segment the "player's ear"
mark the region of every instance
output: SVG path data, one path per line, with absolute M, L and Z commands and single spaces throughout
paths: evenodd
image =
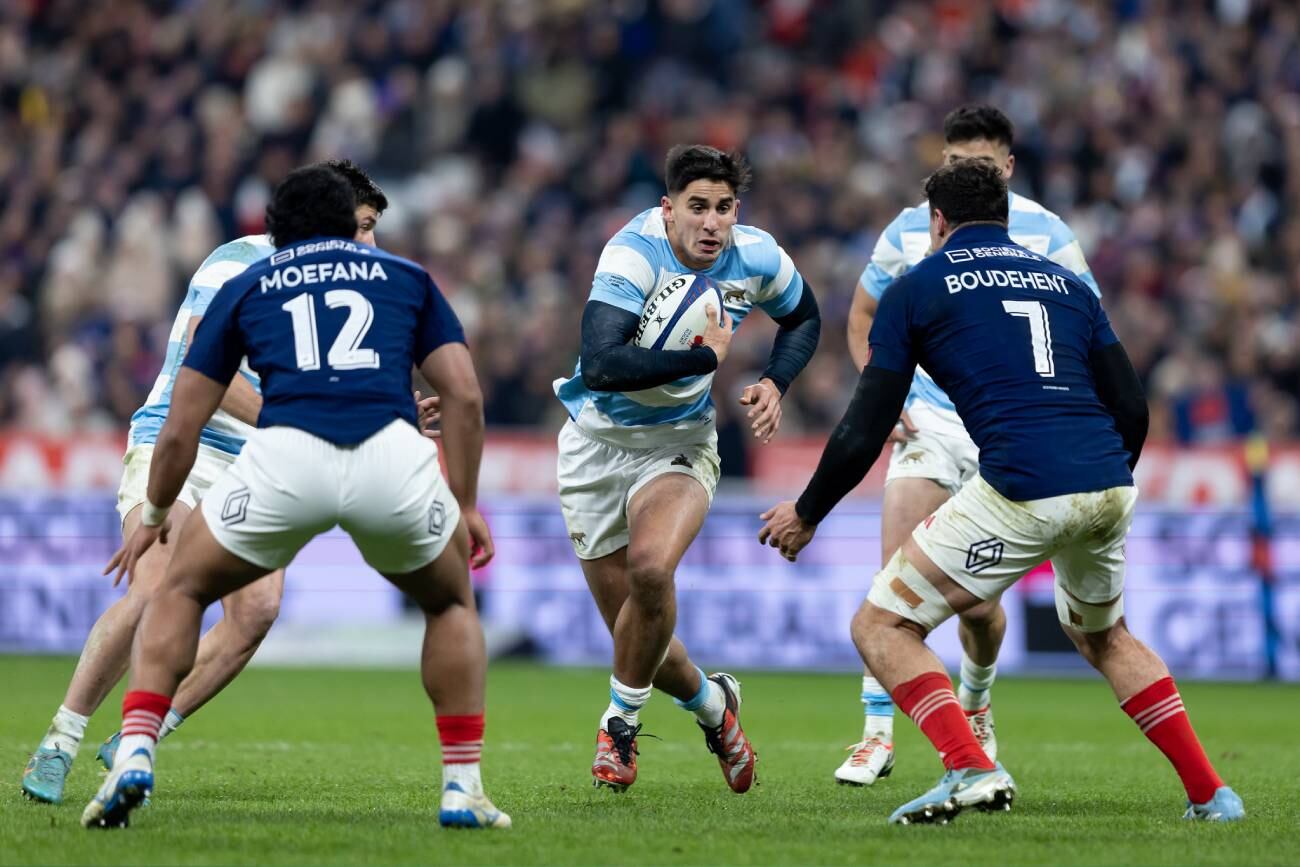
M 671 222 L 672 212 L 672 202 L 670 197 L 666 194 L 661 197 L 661 208 L 665 222 Z
M 1005 179 L 1009 181 L 1013 175 L 1015 164 L 1015 155 L 1009 153 L 1004 164 L 1003 174 Z
M 937 251 L 942 244 L 947 234 L 947 223 L 941 211 L 936 208 L 932 208 L 930 212 L 930 225 L 931 251 Z

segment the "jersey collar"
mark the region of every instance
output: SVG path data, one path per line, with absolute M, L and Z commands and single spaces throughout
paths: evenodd
M 950 236 L 944 247 L 961 246 L 995 242 L 1011 243 L 1007 227 L 991 224 L 976 224 L 958 227 Z

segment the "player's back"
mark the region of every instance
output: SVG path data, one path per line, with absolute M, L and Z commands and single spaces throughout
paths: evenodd
M 131 445 L 154 443 L 170 408 L 172 387 L 187 350 L 189 325 L 194 318 L 204 316 L 208 306 L 224 283 L 275 251 L 270 239 L 264 235 L 249 235 L 223 244 L 210 253 L 192 277 L 170 332 L 164 362 L 144 404 L 132 415 L 129 436 Z M 237 454 L 252 428 L 219 408 L 204 427 L 201 437 L 201 444 L 229 454 Z M 255 388 L 259 386 L 255 376 L 245 371 L 246 376 Z
M 1126 452 L 1110 415 L 1095 391 L 1089 353 L 1117 341 L 1094 292 L 1074 273 L 1012 242 L 1004 228 L 990 224 L 960 227 L 939 252 L 925 259 L 885 292 L 871 336 L 873 364 L 901 370 L 909 363 L 920 363 L 951 398 L 980 452 L 980 475 L 1008 499 L 1021 501 L 1132 484 Z
M 212 357 L 185 362 L 210 375 L 228 368 L 236 354 L 246 355 L 250 366 L 261 376 L 263 401 L 257 427 L 292 426 L 340 445 L 358 443 L 398 418 L 417 424 L 409 371 L 439 345 L 464 339 L 460 324 L 426 273 L 416 264 L 348 239 L 315 239 L 283 248 L 226 284 L 200 324 L 193 352 L 202 349 Z M 220 328 L 222 333 L 209 336 L 206 331 Z

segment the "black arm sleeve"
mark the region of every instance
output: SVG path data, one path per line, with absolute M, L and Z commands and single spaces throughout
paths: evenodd
M 1112 416 L 1125 448 L 1130 453 L 1129 464 L 1131 470 L 1135 467 L 1147 434 L 1149 425 L 1149 411 L 1141 383 L 1121 343 L 1117 342 L 1090 352 L 1089 359 L 1098 395 Z
M 772 379 L 783 396 L 791 383 L 812 358 L 819 341 L 821 321 L 818 305 L 810 286 L 805 281 L 799 303 L 790 313 L 775 319 L 779 327 L 767 365 L 761 377 Z
M 796 503 L 796 512 L 803 521 L 814 524 L 820 523 L 839 501 L 861 482 L 880 453 L 903 408 L 913 376 L 870 365 L 864 369 L 849 407 L 830 437 L 813 477 Z
M 717 358 L 712 349 L 704 346 L 678 351 L 664 351 L 641 348 L 628 343 L 635 333 L 640 320 L 637 315 L 609 304 L 593 300 L 586 303 L 581 325 L 581 371 L 584 384 L 593 391 L 631 391 L 662 385 L 686 376 L 707 374 L 717 369 Z

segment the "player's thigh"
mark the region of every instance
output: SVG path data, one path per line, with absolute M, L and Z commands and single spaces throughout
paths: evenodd
M 198 510 L 212 538 L 235 558 L 262 567 L 257 577 L 286 567 L 309 540 L 334 526 L 337 521 L 339 479 L 344 475 L 338 463 L 339 447 L 297 429 L 275 427 L 259 430 L 247 442 L 237 459 L 215 481 L 204 495 Z
M 396 421 L 375 434 L 353 451 L 346 481 L 341 488 L 342 505 L 338 523 L 351 536 L 367 563 L 382 574 L 400 575 L 414 572 L 436 560 L 459 533 L 464 533 L 459 505 L 440 473 L 436 446 L 406 422 Z
M 167 572 L 166 585 L 169 590 L 176 590 L 197 599 L 206 607 L 221 598 L 236 592 L 265 575 L 267 570 L 264 566 L 249 561 L 228 550 L 213 533 L 204 512 L 200 509 L 183 526 Z
M 1049 526 L 1023 505 L 1008 501 L 977 476 L 917 526 L 905 543 L 875 577 L 868 599 L 873 604 L 931 629 L 954 614 L 970 610 L 981 602 L 997 600 L 1003 591 L 1048 556 L 1055 538 Z
M 932 514 L 950 498 L 950 491 L 932 479 L 905 476 L 893 479 L 886 484 L 882 505 L 881 525 L 882 563 L 887 562 L 910 535 L 915 527 Z
M 627 546 L 629 537 L 626 506 L 630 488 L 635 484 L 637 468 L 649 451 L 623 448 L 594 439 L 569 420 L 563 427 L 558 438 L 557 485 L 561 510 L 570 542 L 577 557 L 585 562 L 601 559 Z
M 1085 518 L 1086 526 L 1077 539 L 1055 552 L 1052 558 L 1058 616 L 1063 625 L 1076 631 L 1088 633 L 1105 631 L 1117 624 L 1123 614 L 1123 590 L 1126 567 L 1125 545 L 1137 497 L 1137 487 L 1127 486 L 1070 496 L 1070 508 Z
M 127 598 L 142 606 L 165 580 L 169 564 L 177 547 L 180 531 L 188 521 L 192 510 L 186 505 L 178 501 L 170 511 L 172 529 L 167 542 L 159 540 L 138 560 L 130 576 Z M 129 539 L 140 525 L 141 508 L 137 506 L 127 511 L 122 527 L 124 539 Z
M 639 468 L 638 479 L 629 492 L 627 505 L 629 533 L 627 556 L 628 575 L 633 582 L 640 574 L 659 579 L 671 577 L 686 550 L 698 534 L 710 507 L 719 477 L 719 463 L 716 450 L 710 443 L 699 446 L 662 450 Z
M 405 594 L 428 615 L 437 616 L 456 604 L 473 610 L 475 606 L 468 564 L 470 543 L 467 529 L 463 521 L 458 520 L 457 526 L 449 531 L 447 542 L 432 561 L 405 571 L 381 571 L 384 577 Z

